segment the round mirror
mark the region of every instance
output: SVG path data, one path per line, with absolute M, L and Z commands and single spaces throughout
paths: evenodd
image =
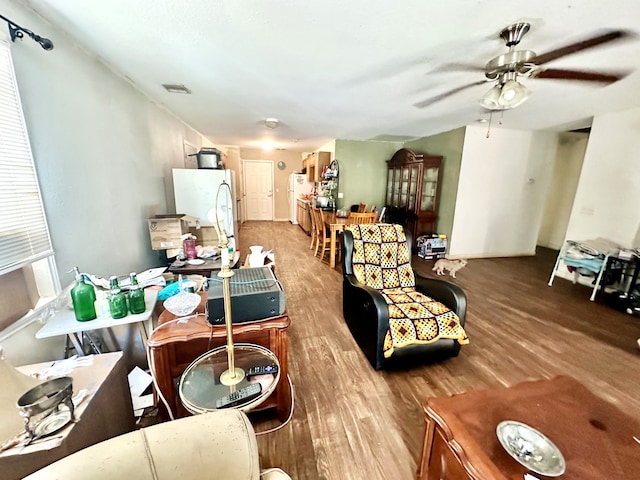
M 283 161 L 279 161 L 277 164 L 278 169 L 283 170 L 286 168 L 286 163 Z

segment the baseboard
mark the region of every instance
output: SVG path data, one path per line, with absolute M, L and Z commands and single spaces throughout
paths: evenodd
M 469 259 L 476 258 L 474 259 L 489 258 L 504 258 L 511 257 L 532 256 L 536 256 L 535 250 L 533 251 L 524 252 L 516 253 L 511 253 L 507 254 L 503 253 L 477 253 L 457 254 L 451 255 L 447 253 L 446 258 L 451 259 Z

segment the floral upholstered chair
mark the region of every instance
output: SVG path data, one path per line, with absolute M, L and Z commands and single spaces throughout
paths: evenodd
M 464 328 L 466 308 L 466 296 L 459 286 L 442 280 L 426 278 L 415 274 L 411 266 L 411 238 L 409 232 L 398 224 L 361 224 L 348 226 L 343 233 L 342 241 L 343 291 L 343 314 L 353 336 L 371 364 L 377 370 L 396 364 L 411 362 L 421 363 L 440 360 L 458 355 L 461 345 L 469 342 Z

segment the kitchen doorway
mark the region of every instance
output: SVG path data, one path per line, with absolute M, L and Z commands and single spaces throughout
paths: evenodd
M 246 217 L 246 221 L 257 220 L 262 220 L 273 221 L 274 202 L 273 193 L 274 186 L 273 173 L 273 161 L 261 160 L 243 160 L 244 180 L 244 186 Z

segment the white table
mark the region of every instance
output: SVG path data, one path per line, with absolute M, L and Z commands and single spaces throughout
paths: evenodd
M 39 339 L 63 335 L 67 335 L 73 344 L 78 355 L 84 355 L 82 344 L 82 337 L 84 332 L 130 324 L 137 323 L 145 347 L 146 349 L 148 336 L 153 329 L 152 321 L 153 321 L 152 315 L 156 303 L 158 291 L 151 289 L 145 289 L 145 300 L 146 308 L 144 312 L 139 314 L 130 314 L 120 319 L 114 319 L 110 316 L 99 316 L 95 319 L 83 322 L 76 320 L 74 312 L 72 309 L 57 312 L 55 316 L 46 321 L 46 324 L 34 335 Z M 102 353 L 95 344 L 91 346 L 96 353 Z

